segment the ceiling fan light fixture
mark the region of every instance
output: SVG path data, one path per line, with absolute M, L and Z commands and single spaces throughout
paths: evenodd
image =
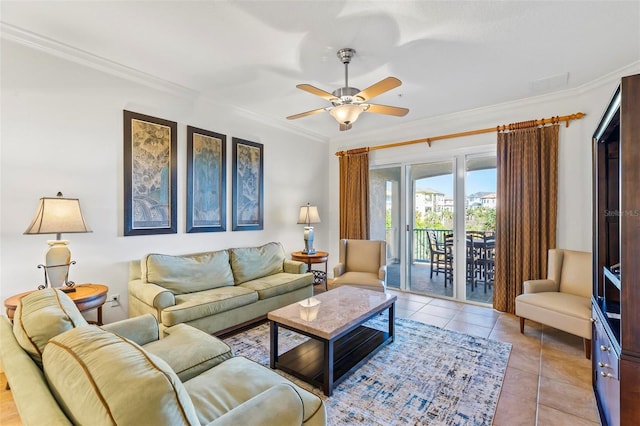
M 331 109 L 329 112 L 336 120 L 338 123 L 347 125 L 354 123 L 358 119 L 359 115 L 367 109 L 369 105 L 363 104 L 342 104 Z

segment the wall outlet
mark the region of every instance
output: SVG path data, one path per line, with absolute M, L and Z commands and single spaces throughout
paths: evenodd
M 115 307 L 120 305 L 120 298 L 119 294 L 113 294 L 108 297 L 108 301 L 111 303 L 111 307 Z

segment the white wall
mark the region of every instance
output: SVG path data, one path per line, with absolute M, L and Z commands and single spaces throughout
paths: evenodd
M 413 140 L 466 131 L 493 127 L 514 122 L 558 116 L 581 112 L 587 115 L 580 120 L 571 121 L 569 128 L 561 125 L 559 139 L 559 181 L 557 237 L 557 247 L 588 251 L 592 251 L 591 194 L 592 189 L 591 158 L 591 141 L 592 135 L 622 76 L 640 72 L 640 63 L 635 63 L 615 73 L 605 76 L 580 88 L 550 95 L 534 97 L 515 102 L 435 117 L 431 119 L 411 122 L 375 133 L 343 135 L 331 141 L 331 153 L 366 146 L 370 147 L 396 142 Z M 432 147 L 422 144 L 370 151 L 370 166 L 429 162 L 451 157 L 456 154 L 471 152 L 481 152 L 495 148 L 497 137 L 495 132 L 433 142 Z M 329 249 L 336 252 L 338 246 L 339 226 L 339 170 L 337 156 L 330 162 L 330 178 L 329 187 L 336 190 L 330 192 L 331 236 Z M 367 119 L 365 113 L 359 120 Z
M 43 272 L 35 266 L 43 262 L 48 240 L 54 235 L 22 235 L 34 215 L 40 196 L 54 196 L 60 190 L 65 196 L 79 198 L 87 221 L 93 232 L 88 234 L 66 234 L 76 265 L 71 266 L 70 279 L 77 283 L 94 282 L 108 285 L 111 293 L 120 293 L 122 306 L 112 308 L 105 304 L 103 311 L 105 323 L 127 317 L 128 261 L 139 259 L 148 252 L 178 254 L 280 241 L 287 252 L 303 249 L 303 227 L 296 224 L 299 207 L 307 202 L 318 205 L 323 223 L 316 225 L 316 246 L 323 247 L 328 243 L 328 227 L 324 221 L 328 217 L 326 172 L 330 157 L 327 144 L 262 124 L 239 112 L 203 101 L 189 92 L 143 84 L 73 62 L 2 39 L 0 189 L 0 299 L 35 288 L 43 282 Z M 125 109 L 178 122 L 178 234 L 123 237 L 123 113 Z M 186 124 L 227 135 L 227 232 L 185 234 L 186 178 Z M 264 144 L 264 231 L 231 232 L 231 137 L 237 137 Z M 87 313 L 89 319 L 95 318 L 95 313 Z

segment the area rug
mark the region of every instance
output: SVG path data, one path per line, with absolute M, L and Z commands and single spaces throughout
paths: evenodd
M 376 425 L 491 425 L 501 388 L 511 348 L 509 344 L 443 329 L 407 319 L 396 318 L 395 341 L 382 349 L 367 362 L 336 387 L 331 397 L 327 397 L 318 389 L 283 372 L 275 371 L 322 398 L 327 408 L 329 425 L 363 424 Z M 269 328 L 266 323 L 224 340 L 233 348 L 236 355 L 244 356 L 266 366 L 269 366 Z M 279 354 L 284 352 L 306 340 L 306 337 L 281 328 L 279 335 Z M 369 321 L 366 325 L 381 330 L 387 330 L 386 319 L 381 316 Z

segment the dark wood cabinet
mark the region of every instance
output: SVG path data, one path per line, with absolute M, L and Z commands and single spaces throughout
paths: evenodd
M 593 386 L 602 423 L 606 425 L 640 425 L 640 74 L 623 78 L 600 123 L 593 136 L 593 284 L 593 336 L 592 340 Z

